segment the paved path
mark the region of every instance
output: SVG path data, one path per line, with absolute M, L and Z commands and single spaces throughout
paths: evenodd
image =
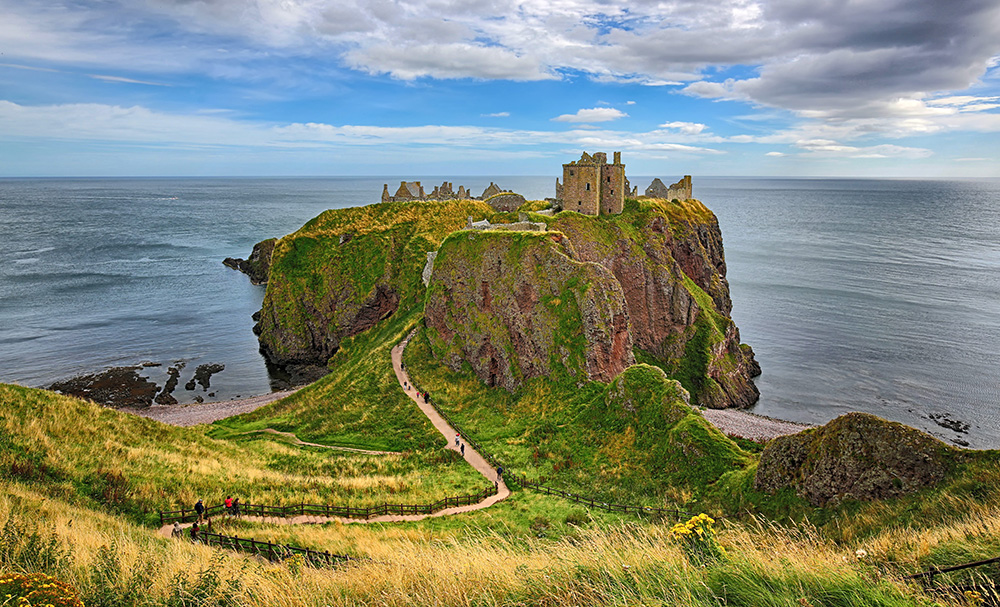
M 317 516 L 275 517 L 241 516 L 242 520 L 286 525 L 315 524 L 337 521 L 347 524 L 360 523 L 415 521 L 427 518 L 445 516 L 487 508 L 509 496 L 511 492 L 502 479 L 497 479 L 496 471 L 489 462 L 467 444 L 463 458 L 486 478 L 487 482 L 496 482 L 498 493 L 475 504 L 449 508 L 427 515 L 388 515 L 362 519 Z M 392 349 L 391 354 L 393 369 L 401 388 L 416 404 L 443 436 L 446 443 L 446 448 L 460 452 L 453 442 L 457 431 L 448 424 L 432 406 L 424 402 L 418 395 L 405 371 L 401 370 L 402 352 L 416 331 L 414 330 L 402 342 Z M 174 524 L 165 524 L 159 531 L 161 536 L 170 537 Z M 191 526 L 190 522 L 182 526 L 183 529 Z M 285 434 L 273 430 L 267 429 L 278 434 Z

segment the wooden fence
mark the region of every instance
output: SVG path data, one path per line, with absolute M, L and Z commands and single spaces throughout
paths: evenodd
M 479 493 L 454 497 L 446 497 L 431 504 L 384 504 L 367 507 L 359 507 L 309 504 L 303 503 L 284 506 L 275 506 L 249 503 L 239 504 L 239 515 L 267 517 L 314 516 L 370 519 L 371 517 L 389 515 L 408 515 L 431 514 L 449 508 L 474 504 L 498 493 L 498 488 L 495 482 Z M 198 514 L 191 509 L 159 512 L 161 526 L 173 522 L 190 522 L 199 520 Z M 214 505 L 206 508 L 205 517 L 227 513 L 224 505 Z
M 355 559 L 347 555 L 335 554 L 328 552 L 321 552 L 299 547 L 258 541 L 248 538 L 241 538 L 237 536 L 227 536 L 200 530 L 192 539 L 210 546 L 216 546 L 234 551 L 251 553 L 274 562 L 282 561 L 294 555 L 301 555 L 305 563 L 315 567 L 322 566 L 332 566 L 345 563 Z
M 1000 557 L 993 558 L 945 568 L 939 568 L 919 573 L 906 576 L 901 579 L 921 580 L 926 585 L 933 583 L 933 577 L 940 574 L 982 566 L 994 563 L 1000 563 Z

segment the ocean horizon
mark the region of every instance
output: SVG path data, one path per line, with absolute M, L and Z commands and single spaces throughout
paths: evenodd
M 951 442 L 979 448 L 1000 448 L 1000 381 L 992 346 L 1000 335 L 1000 180 L 696 177 L 693 194 L 717 214 L 722 229 L 735 319 L 743 340 L 754 348 L 764 373 L 756 380 L 762 396 L 753 413 L 805 423 L 822 423 L 851 410 L 865 411 L 922 429 Z M 142 372 L 161 385 L 169 366 L 184 362 L 180 385 L 173 395 L 183 403 L 196 399 L 225 400 L 269 392 L 273 384 L 251 329 L 265 289 L 221 264 L 225 257 L 247 257 L 256 241 L 291 233 L 324 210 L 378 202 L 383 186 L 414 177 L 127 178 L 0 178 L 0 232 L 6 245 L 0 253 L 0 381 L 42 387 L 76 375 L 147 362 L 159 364 Z M 554 195 L 555 177 L 421 177 L 427 191 L 446 180 L 480 193 L 492 180 L 533 200 Z M 210 389 L 182 387 L 199 364 L 225 364 L 225 370 L 212 376 Z M 630 177 L 632 184 L 644 189 L 652 177 Z M 681 176 L 661 177 L 668 184 Z

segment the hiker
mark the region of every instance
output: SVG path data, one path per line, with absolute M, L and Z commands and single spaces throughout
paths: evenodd
M 425 404 L 429 402 L 429 393 L 427 393 L 425 392 L 423 396 Z
M 455 439 L 455 443 L 456 447 L 458 447 L 460 443 L 460 434 L 456 433 Z
M 190 536 L 192 541 L 198 541 L 198 536 L 199 526 L 196 521 L 192 526 L 190 530 Z
M 226 512 L 228 515 L 232 515 L 232 511 L 233 501 L 231 496 L 227 496 L 224 503 Z
M 238 517 L 240 514 L 240 509 L 239 498 L 237 498 L 233 501 L 232 506 L 232 515 Z
M 201 498 L 196 503 L 194 508 L 198 516 L 198 521 L 200 522 L 204 519 L 205 507 Z
M 463 443 L 462 442 L 460 450 L 463 457 L 464 457 L 465 449 L 465 444 Z
M 501 466 L 497 466 L 497 478 L 498 482 L 502 481 L 503 473 L 503 469 Z
M 179 523 L 175 521 L 173 525 L 173 528 L 171 532 L 171 538 L 179 538 L 183 536 L 183 531 Z

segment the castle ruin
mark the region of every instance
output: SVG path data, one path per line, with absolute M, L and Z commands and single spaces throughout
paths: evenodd
M 668 200 L 686 200 L 692 198 L 692 179 L 690 175 L 686 175 L 680 180 L 667 188 L 659 178 L 656 178 L 645 191 L 645 196 L 651 198 L 658 198 Z
M 563 165 L 563 177 L 562 184 L 556 179 L 556 198 L 564 210 L 572 210 L 591 215 L 621 214 L 626 195 L 634 195 L 625 173 L 625 165 L 621 163 L 621 152 L 614 152 L 612 164 L 608 164 L 606 154 L 600 151 L 591 155 L 584 152 L 579 160 Z
M 420 181 L 407 182 L 403 180 L 394 195 L 389 193 L 388 184 L 384 184 L 380 202 L 393 202 L 424 201 L 465 200 L 469 199 L 484 200 L 497 195 L 511 193 L 492 182 L 484 191 L 482 196 L 475 198 L 465 186 L 460 186 L 456 192 L 452 182 L 445 181 L 439 186 L 435 186 L 432 192 L 427 195 Z

